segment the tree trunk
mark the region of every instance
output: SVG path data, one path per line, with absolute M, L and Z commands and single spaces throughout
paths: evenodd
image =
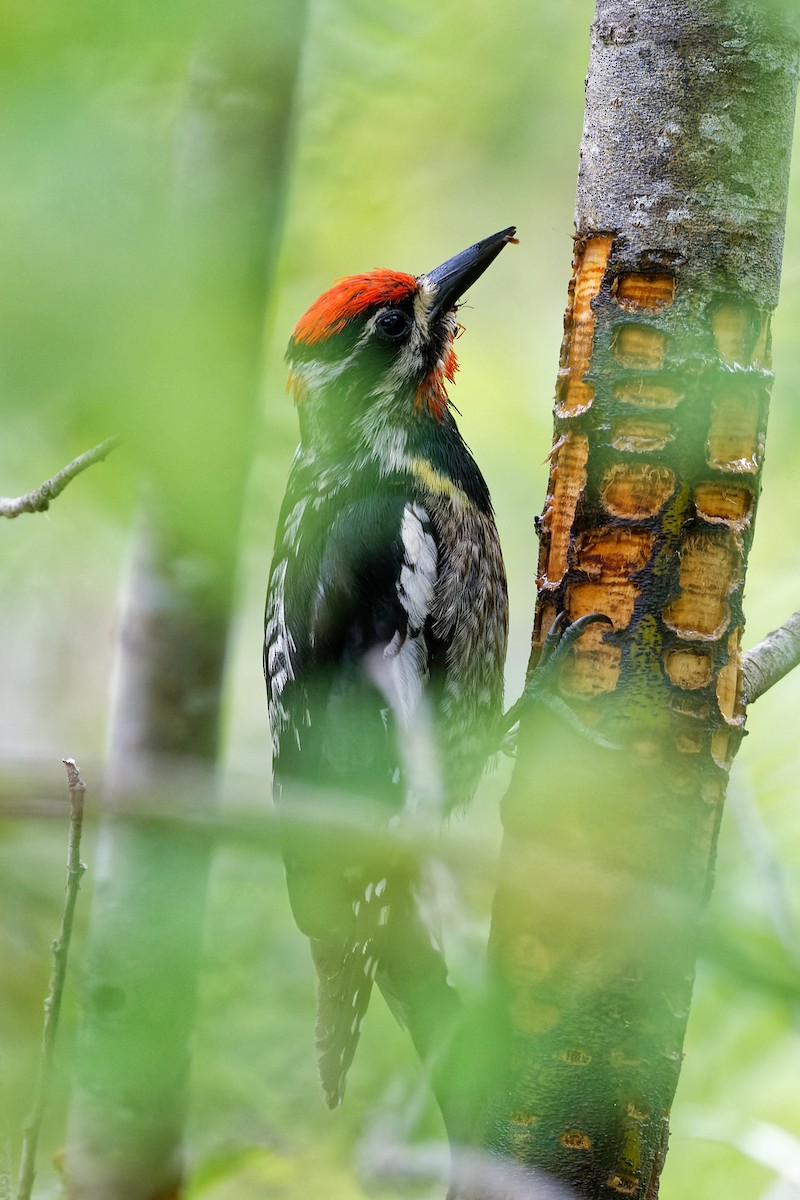
M 208 842 L 147 824 L 147 813 L 186 805 L 200 812 L 214 805 L 226 644 L 233 605 L 239 522 L 256 419 L 265 303 L 277 232 L 291 110 L 305 6 L 296 4 L 287 18 L 252 10 L 228 15 L 194 60 L 178 141 L 173 223 L 180 274 L 152 296 L 154 350 L 162 321 L 177 333 L 165 352 L 163 391 L 168 404 L 170 376 L 195 381 L 197 409 L 185 413 L 180 458 L 150 482 L 122 630 L 107 789 L 110 808 L 101 828 L 66 1157 L 67 1193 L 76 1200 L 157 1200 L 180 1192 L 190 1050 L 209 865 Z M 155 462 L 165 453 L 155 431 L 144 432 Z M 205 408 L 218 412 L 212 426 L 202 420 Z
M 556 615 L 607 614 L 614 624 L 588 627 L 560 666 L 559 689 L 574 710 L 610 747 L 580 734 L 539 706 L 522 726 L 518 759 L 504 808 L 505 846 L 489 947 L 506 1031 L 502 1061 L 483 1112 L 483 1144 L 525 1166 L 541 1168 L 589 1198 L 657 1195 L 692 989 L 698 930 L 708 896 L 728 770 L 742 736 L 745 715 L 739 675 L 743 588 L 763 462 L 770 383 L 770 313 L 777 302 L 797 74 L 797 35 L 769 9 L 736 0 L 596 0 L 576 213 L 577 238 L 558 385 L 550 479 L 542 521 L 534 657 Z

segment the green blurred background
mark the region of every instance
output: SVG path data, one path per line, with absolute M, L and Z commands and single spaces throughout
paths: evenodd
M 285 35 L 287 2 L 98 4 L 97 0 L 7 0 L 0 13 L 0 420 L 0 493 L 20 495 L 107 435 L 123 433 L 125 446 L 71 485 L 46 516 L 24 516 L 1 527 L 0 786 L 7 815 L 0 825 L 0 1076 L 2 1121 L 13 1135 L 32 1091 L 49 954 L 62 902 L 67 823 L 24 816 L 25 804 L 64 796 L 61 757 L 76 756 L 96 803 L 107 734 L 114 651 L 140 473 L 153 471 L 199 543 L 214 522 L 214 486 L 233 468 L 225 447 L 239 409 L 227 405 L 225 380 L 236 375 L 237 329 L 224 342 L 232 361 L 198 359 L 191 371 L 174 346 L 203 344 L 201 324 L 227 325 L 226 297 L 196 313 L 171 290 L 174 248 L 161 209 L 175 185 L 175 139 L 184 104 L 186 70 L 199 34 L 209 27 L 233 39 L 254 20 L 277 40 Z M 520 239 L 476 286 L 462 315 L 461 372 L 452 398 L 493 495 L 510 577 L 512 628 L 507 691 L 516 696 L 524 674 L 532 617 L 536 548 L 533 520 L 543 503 L 553 392 L 571 256 L 572 215 L 592 3 L 548 0 L 401 0 L 378 7 L 365 0 L 318 0 L 309 7 L 274 291 L 266 324 L 263 420 L 253 452 L 226 697 L 225 786 L 231 804 L 262 809 L 269 801 L 270 758 L 260 657 L 263 598 L 277 510 L 295 442 L 295 416 L 284 392 L 283 349 L 297 316 L 334 277 L 381 265 L 418 273 L 491 232 L 516 222 Z M 343 1110 L 328 1116 L 318 1091 L 312 1048 L 312 972 L 305 944 L 292 925 L 279 862 L 263 846 L 224 845 L 216 855 L 196 1046 L 189 1144 L 197 1197 L 440 1195 L 442 1188 L 392 1179 L 387 1145 L 442 1137 L 407 1042 L 380 1001 L 373 1002 Z M 708 947 L 700 968 L 662 1193 L 665 1200 L 800 1196 L 800 934 L 800 816 L 798 812 L 800 671 L 755 705 L 734 773 L 722 836 Z M 800 594 L 800 405 L 800 170 L 791 186 L 781 306 L 774 325 L 775 382 L 764 485 L 746 595 L 749 646 L 797 607 Z M 57 1189 L 50 1158 L 61 1143 L 93 853 L 91 826 L 82 853 L 88 862 L 59 1047 L 57 1081 L 40 1156 L 39 1192 Z M 461 882 L 451 904 L 454 974 L 465 983 L 478 973 L 491 895 L 491 852 L 485 873 Z M 496 846 L 502 773 L 491 778 L 464 823 L 463 838 Z

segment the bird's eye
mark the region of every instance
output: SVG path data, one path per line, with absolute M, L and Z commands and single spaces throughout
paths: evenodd
M 398 339 L 408 332 L 411 322 L 410 317 L 400 309 L 389 309 L 379 315 L 376 321 L 376 330 L 385 337 L 392 339 Z

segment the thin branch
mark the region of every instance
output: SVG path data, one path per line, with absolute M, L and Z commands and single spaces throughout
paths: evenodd
M 800 665 L 800 610 L 798 610 L 778 629 L 769 633 L 760 643 L 743 655 L 741 669 L 744 699 L 746 704 L 751 704 L 795 667 Z
M 12 519 L 24 513 L 45 512 L 50 504 L 65 488 L 70 481 L 96 462 L 103 461 L 119 443 L 119 437 L 111 437 L 79 456 L 51 478 L 47 480 L 38 488 L 18 498 L 0 497 L 0 516 Z
M 35 1175 L 36 1150 L 44 1112 L 50 1089 L 58 1024 L 67 966 L 69 947 L 80 880 L 86 869 L 80 858 L 80 847 L 85 787 L 74 759 L 63 759 L 67 774 L 70 805 L 66 893 L 59 934 L 52 944 L 52 968 L 48 993 L 44 1003 L 44 1021 L 41 1054 L 35 1094 L 31 1113 L 25 1123 L 16 1200 L 29 1200 Z

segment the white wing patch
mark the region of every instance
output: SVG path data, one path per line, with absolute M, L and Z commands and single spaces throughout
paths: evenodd
M 423 627 L 433 605 L 435 585 L 438 577 L 438 552 L 434 537 L 425 527 L 430 525 L 428 514 L 420 505 L 413 503 L 405 506 L 402 519 L 401 534 L 405 555 L 405 560 L 401 570 L 398 592 L 402 604 L 408 614 L 409 633 L 418 633 Z
M 407 615 L 406 631 L 398 630 L 381 655 L 381 661 L 373 660 L 368 669 L 390 704 L 401 724 L 407 728 L 412 725 L 417 715 L 424 687 L 428 678 L 428 654 L 424 628 L 433 606 L 435 588 L 438 575 L 438 552 L 427 513 L 418 503 L 408 503 L 404 508 L 401 526 L 401 535 L 404 557 L 396 587 L 399 600 Z
M 292 655 L 297 648 L 286 623 L 285 612 L 285 579 L 289 560 L 284 558 L 275 566 L 270 579 L 265 629 L 265 663 L 269 684 L 268 707 L 274 747 L 277 754 L 280 733 L 289 719 L 281 697 L 286 684 L 294 678 Z
M 425 686 L 429 677 L 428 650 L 424 629 L 433 608 L 438 572 L 438 551 L 426 510 L 416 502 L 404 506 L 400 532 L 404 554 L 396 589 L 399 600 L 406 614 L 406 628 L 397 630 L 390 641 L 382 650 L 377 648 L 365 656 L 364 665 L 367 672 L 386 699 L 402 728 L 411 729 L 418 720 Z
M 427 512 L 420 504 L 410 503 L 404 507 L 401 530 L 404 559 L 396 585 L 398 597 L 406 614 L 406 630 L 398 630 L 384 649 L 377 648 L 366 655 L 364 661 L 366 671 L 384 696 L 402 734 L 396 741 L 406 785 L 404 809 L 409 812 L 421 807 L 428 811 L 440 811 L 443 793 L 433 721 L 426 689 L 429 678 L 428 647 L 425 630 L 434 605 L 438 574 L 438 549 Z

